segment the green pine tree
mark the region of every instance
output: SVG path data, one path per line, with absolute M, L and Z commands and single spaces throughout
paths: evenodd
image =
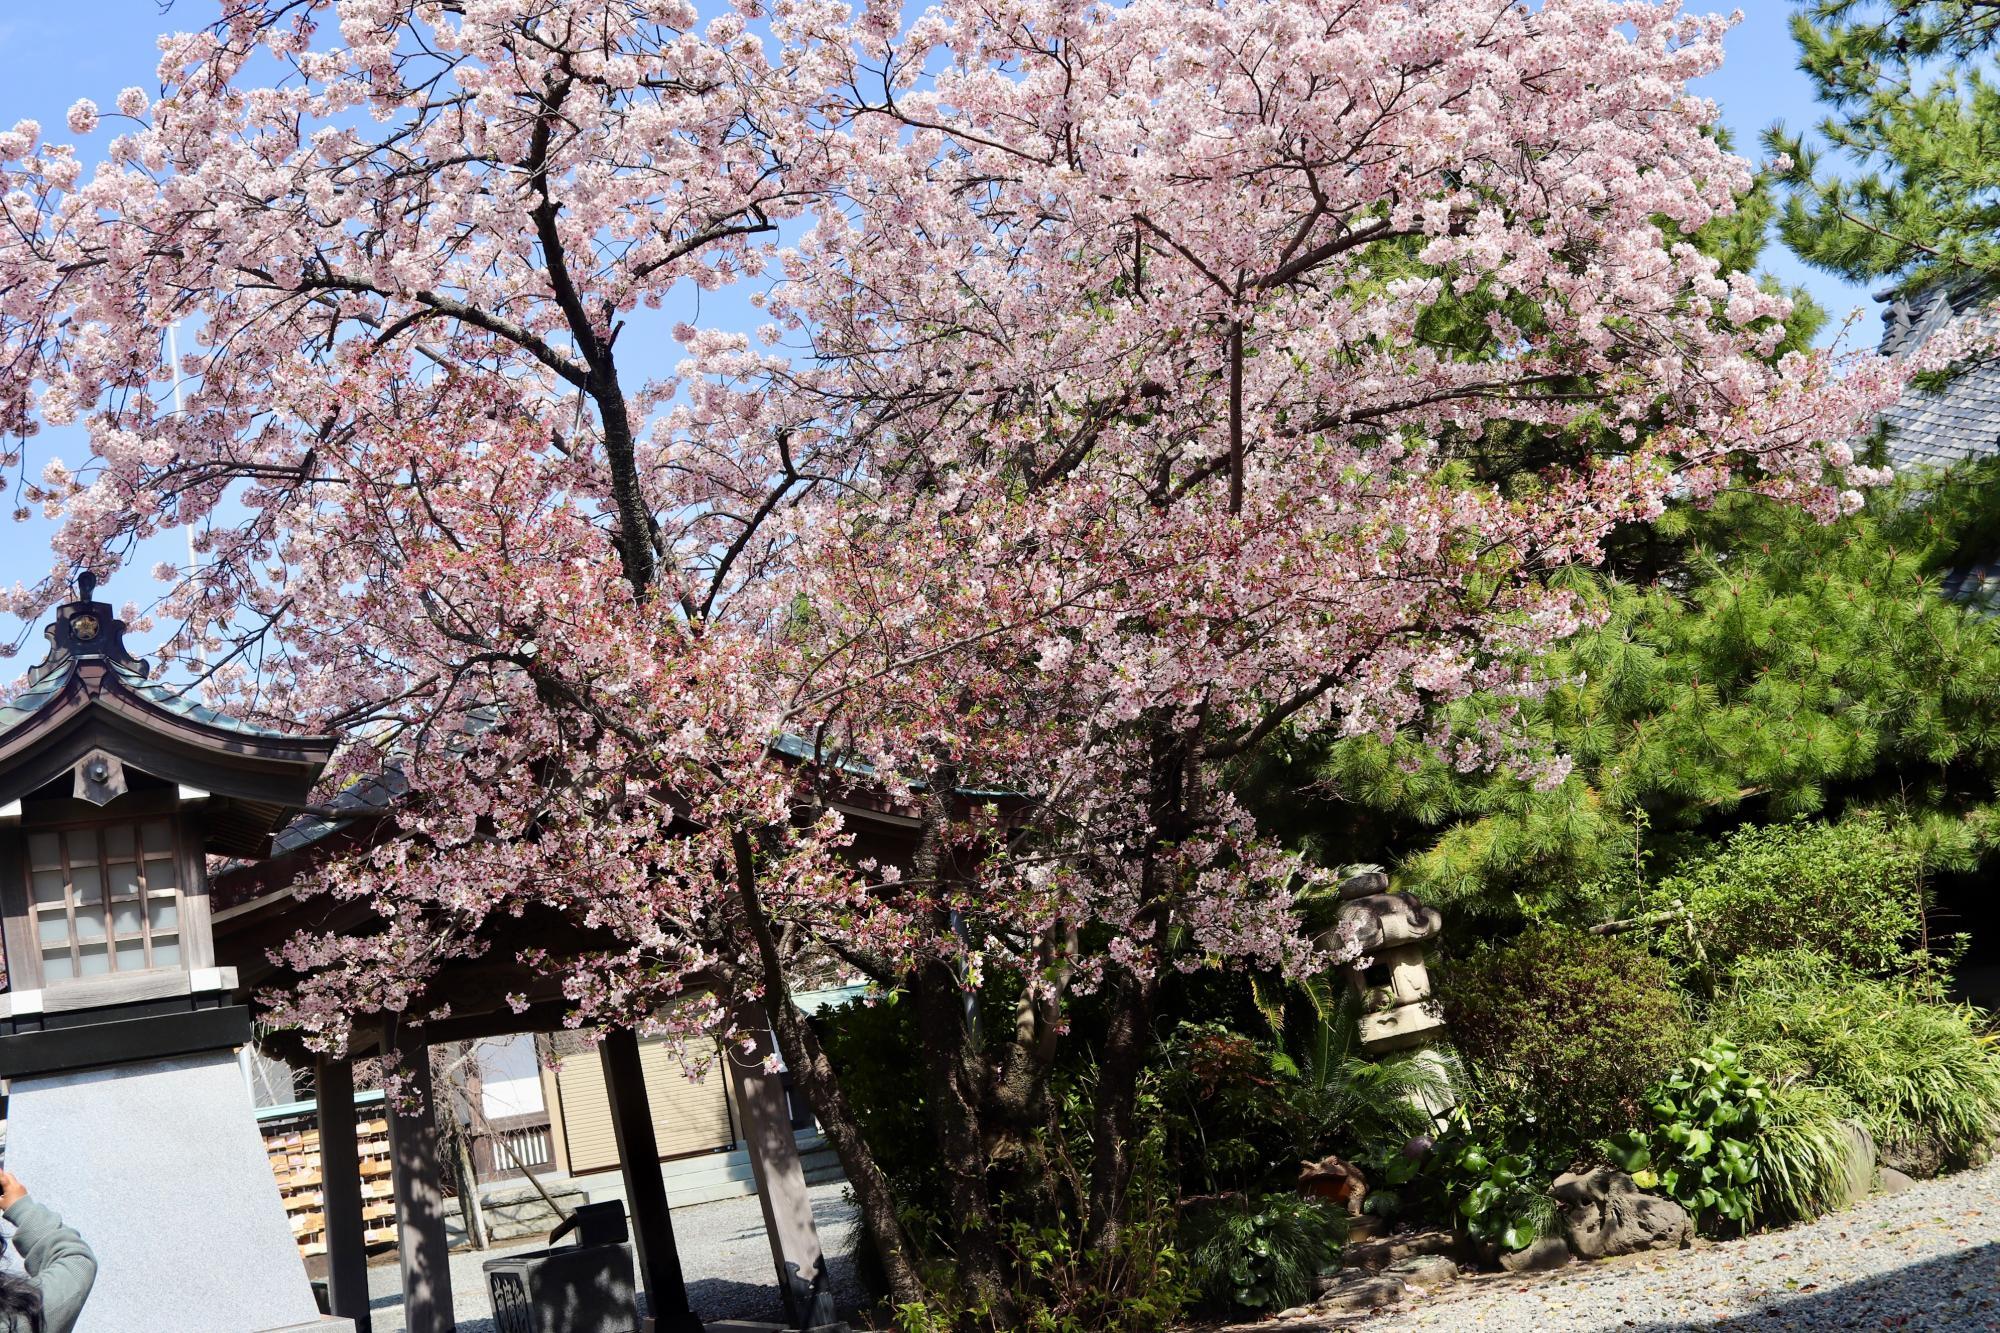
M 1766 147 L 1793 159 L 1785 181 L 1791 189 L 1779 222 L 1783 241 L 1806 261 L 1857 282 L 1883 281 L 1904 294 L 1939 280 L 1988 280 L 2000 276 L 2000 93 L 1992 80 L 1992 57 L 2000 37 L 2000 4 L 1990 0 L 1808 0 L 1791 21 L 1802 63 L 1828 113 L 1809 136 L 1776 126 L 1766 135 Z
M 1645 886 L 1734 827 L 1807 815 L 1834 818 L 1877 809 L 1893 815 L 1931 866 L 1964 870 L 1980 862 L 2000 837 L 2000 618 L 1941 596 L 1940 578 L 2000 543 L 2000 466 L 1989 465 L 1937 484 L 1920 506 L 1904 491 L 1879 495 L 1862 514 L 1824 527 L 1785 506 L 1743 496 L 1709 511 L 1669 514 L 1692 548 L 1687 576 L 1643 586 L 1602 574 L 1582 580 L 1609 615 L 1543 665 L 1553 688 L 1524 707 L 1524 726 L 1546 753 L 1570 756 L 1574 769 L 1545 791 L 1523 773 L 1458 773 L 1413 743 L 1296 736 L 1245 778 L 1245 793 L 1288 835 L 1330 863 L 1364 857 L 1393 863 L 1404 886 L 1454 907 L 1458 923 L 1474 930 L 1538 915 L 1587 922 L 1621 914 L 1644 897 Z M 1461 723 L 1503 705 L 1476 699 L 1458 710 Z

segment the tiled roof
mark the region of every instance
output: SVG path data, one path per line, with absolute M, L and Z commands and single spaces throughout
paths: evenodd
M 1980 615 L 1990 617 L 2000 614 L 2000 562 L 1985 561 L 1966 569 L 1949 571 L 1940 584 L 1940 593 L 1949 600 L 1963 604 Z
M 66 678 L 60 675 L 44 677 L 35 681 L 0 707 L 0 735 L 33 717 L 54 695 L 60 692 Z
M 159 682 L 150 682 L 120 667 L 118 672 L 122 684 L 133 693 L 164 710 L 205 725 L 246 735 L 280 739 L 291 738 L 298 733 L 263 726 L 218 711 L 196 701 L 189 692 L 192 687 L 178 688 Z
M 148 681 L 136 671 L 121 665 L 114 665 L 113 669 L 119 684 L 132 694 L 165 712 L 208 726 L 242 735 L 287 740 L 293 733 L 261 726 L 220 712 L 196 701 L 188 688 L 179 688 L 159 682 Z M 29 719 L 62 690 L 69 678 L 69 671 L 64 670 L 42 675 L 0 707 L 0 733 L 4 733 Z
M 1988 359 L 1963 371 L 1936 393 L 1912 388 L 1883 415 L 1890 463 L 1899 470 L 1948 466 L 1968 459 L 2000 455 L 2000 361 Z M 1940 331 L 1994 300 L 1992 290 L 1975 284 L 1956 287 L 1938 285 L 1907 299 L 1898 298 L 1885 309 L 1881 351 L 1892 356 L 1913 352 Z
M 279 855 L 312 844 L 347 826 L 355 819 L 383 813 L 408 790 L 407 778 L 399 768 L 390 767 L 379 774 L 358 778 L 333 796 L 328 806 L 329 814 L 301 814 L 276 834 L 273 841 L 273 855 Z

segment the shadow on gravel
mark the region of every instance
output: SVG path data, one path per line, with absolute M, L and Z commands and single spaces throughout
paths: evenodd
M 1678 1333 L 1691 1327 L 1747 1333 L 1753 1330 L 1909 1330 L 1925 1333 L 1957 1333 L 1961 1330 L 2000 1330 L 2000 1245 L 1986 1244 L 1950 1256 L 1847 1284 L 1773 1293 L 1758 1312 L 1692 1325 L 1675 1321 L 1625 1325 L 1644 1333 Z

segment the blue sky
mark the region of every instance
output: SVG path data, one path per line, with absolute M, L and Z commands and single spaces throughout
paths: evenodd
M 0 8 L 0 127 L 27 116 L 40 121 L 53 137 L 68 138 L 63 122 L 66 109 L 80 95 L 108 108 L 123 86 L 156 87 L 157 33 L 201 21 L 213 8 L 204 0 L 181 0 L 164 15 L 158 0 L 17 0 Z M 1720 103 L 1724 121 L 1735 134 L 1738 152 L 1756 158 L 1761 132 L 1775 120 L 1803 126 L 1819 117 L 1807 79 L 1799 72 L 1786 21 L 1792 6 L 1785 0 L 1742 0 L 1745 21 L 1732 33 L 1725 67 L 1695 89 Z M 1766 253 L 1767 267 L 1785 282 L 1803 284 L 1838 318 L 1858 307 L 1864 311 L 1858 333 L 1871 340 L 1875 332 L 1874 307 L 1864 291 L 1806 267 L 1777 247 Z M 51 566 L 46 527 L 39 521 L 14 525 L 0 516 L 0 585 L 38 577 Z M 151 589 L 143 572 L 159 559 L 184 559 L 179 540 L 161 540 L 104 591 L 114 601 L 148 601 Z M 52 451 L 76 463 L 87 453 L 77 433 L 48 431 L 34 443 L 30 454 L 37 469 Z M 14 639 L 21 626 L 0 623 L 0 642 Z M 23 655 L 31 663 L 40 653 L 32 646 Z M 1692 0 L 1687 7 L 1697 11 L 1710 7 Z M 0 666 L 0 680 L 13 674 Z

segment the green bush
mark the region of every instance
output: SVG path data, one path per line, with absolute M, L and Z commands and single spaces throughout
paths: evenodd
M 1699 1229 L 1712 1234 L 1723 1223 L 1739 1228 L 1747 1224 L 1753 1213 L 1760 1166 L 1756 1147 L 1770 1086 L 1765 1079 L 1746 1070 L 1734 1045 L 1716 1039 L 1648 1092 L 1649 1127 L 1615 1136 L 1608 1147 L 1615 1166 L 1632 1173 L 1641 1188 L 1656 1188 L 1688 1209 Z
M 1531 1124 L 1553 1157 L 1641 1122 L 1646 1090 L 1690 1051 L 1694 1040 L 1684 1005 L 1664 961 L 1618 939 L 1554 927 L 1536 927 L 1505 943 L 1483 947 L 1439 967 L 1439 992 L 1452 1035 L 1485 1104 Z
M 1321 1268 L 1336 1261 L 1347 1232 L 1347 1215 L 1338 1208 L 1290 1193 L 1274 1193 L 1257 1196 L 1233 1196 L 1192 1211 L 1183 1221 L 1190 1274 L 1208 1302 L 1256 1311 L 1285 1309 L 1302 1304 L 1313 1296 L 1313 1279 Z
M 827 1056 L 837 1070 L 844 1093 L 865 1137 L 907 1212 L 906 1222 L 918 1236 L 928 1239 L 942 1229 L 936 1224 L 946 1208 L 946 1192 L 936 1153 L 921 1069 L 910 1053 L 923 1049 L 913 1005 L 895 1003 L 893 997 L 871 1003 L 859 998 L 823 1010 L 811 1019 Z
M 1835 824 L 1804 822 L 1742 828 L 1729 836 L 1715 855 L 1680 868 L 1656 889 L 1656 907 L 1677 900 L 1690 915 L 1710 965 L 1724 971 L 1735 959 L 1794 948 L 1810 949 L 1856 971 L 1885 976 L 1900 969 L 1922 920 L 1921 858 L 1879 820 L 1856 820 Z M 1669 929 L 1661 935 L 1668 948 L 1687 949 L 1687 942 Z
M 1880 1144 L 1935 1143 L 1944 1161 L 1961 1164 L 2000 1130 L 2000 1060 L 1978 1010 L 1931 1000 L 1906 983 L 1853 976 L 1820 956 L 1796 952 L 1747 963 L 1718 1000 L 1713 1028 L 1741 1046 L 1746 1064 L 1776 1083 L 1808 1083 L 1828 1090 Z
M 1555 1227 L 1555 1209 L 1546 1189 L 1552 1173 L 1535 1160 L 1539 1145 L 1528 1126 L 1501 1122 L 1480 1123 L 1462 1107 L 1454 1110 L 1444 1131 L 1415 1174 L 1420 1183 L 1440 1192 L 1456 1227 L 1478 1240 L 1508 1251 L 1520 1250 Z M 1389 1178 L 1399 1184 L 1397 1172 Z
M 1253 1189 L 1275 1182 L 1276 1174 L 1295 1172 L 1300 1153 L 1295 1144 L 1298 1121 L 1285 1096 L 1296 1078 L 1295 1065 L 1271 1045 L 1217 1023 L 1183 1021 L 1158 1045 L 1145 1082 L 1146 1091 L 1156 1099 L 1167 1145 L 1165 1157 L 1178 1176 L 1180 1190 L 1189 1195 L 1215 1194 Z
M 1360 999 L 1344 981 L 1334 977 L 1315 977 L 1294 987 L 1303 1002 L 1293 1006 L 1296 1015 L 1285 1024 L 1285 1046 L 1273 1062 L 1284 1074 L 1285 1117 L 1292 1130 L 1294 1157 L 1314 1159 L 1331 1151 L 1355 1160 L 1378 1150 L 1399 1154 L 1409 1138 L 1436 1131 L 1429 1108 L 1449 1106 L 1460 1078 L 1456 1063 L 1441 1049 L 1372 1055 L 1361 1050 L 1359 1036 Z

